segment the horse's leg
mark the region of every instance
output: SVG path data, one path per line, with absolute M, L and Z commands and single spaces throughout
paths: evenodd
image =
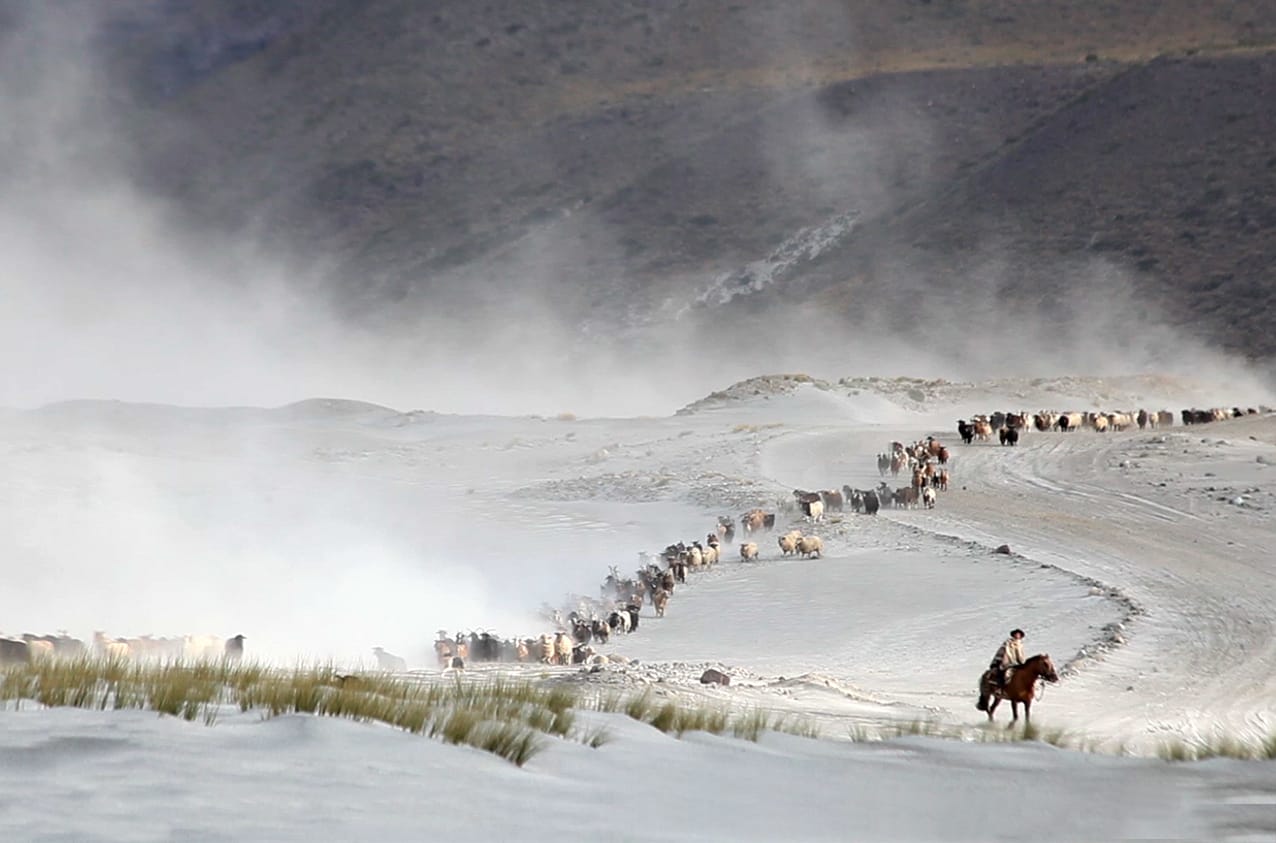
M 1030 712 L 1031 700 L 1025 700 L 1023 704 L 1024 706 L 1024 712 L 1025 726 L 1029 725 L 1030 721 Z
M 1011 725 L 1017 722 L 1018 718 L 1018 701 L 1011 700 L 1012 710 L 1012 718 Z
M 994 694 L 989 705 L 987 710 L 989 721 L 993 723 L 994 717 L 994 713 L 1002 698 Z

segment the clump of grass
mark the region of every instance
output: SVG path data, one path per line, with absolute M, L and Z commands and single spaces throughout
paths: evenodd
M 650 723 L 655 706 L 651 692 L 645 689 L 642 694 L 635 697 L 631 697 L 625 702 L 623 707 L 624 713 L 632 719 Z
M 613 738 L 611 732 L 604 727 L 600 727 L 582 734 L 581 738 L 581 742 L 590 747 L 596 749 L 601 747 L 611 742 Z
M 762 733 L 771 726 L 771 719 L 765 710 L 753 709 L 738 716 L 732 723 L 733 734 L 737 737 L 756 742 Z
M 1163 740 L 1158 745 L 1156 753 L 1160 759 L 1170 762 L 1176 762 L 1206 760 L 1214 758 L 1227 758 L 1243 760 L 1267 760 L 1276 759 L 1276 733 L 1253 744 L 1248 744 L 1233 737 L 1227 736 L 1214 737 L 1207 741 L 1191 742 L 1176 737 Z
M 808 718 L 798 717 L 780 717 L 777 722 L 774 722 L 769 726 L 770 730 L 808 739 L 818 739 L 822 737 L 822 730 L 817 722 Z
M 243 712 L 260 711 L 268 717 L 297 712 L 386 723 L 416 734 L 426 734 L 449 743 L 466 744 L 497 754 L 521 766 L 545 746 L 539 735 L 565 737 L 573 730 L 578 699 L 569 688 L 500 681 L 425 686 L 378 674 L 340 674 L 333 665 L 300 666 L 282 671 L 251 663 L 191 662 L 143 663 L 89 658 L 50 660 L 0 670 L 0 706 L 30 700 L 44 706 L 149 710 L 211 725 L 224 705 L 233 705 Z M 600 745 L 606 738 L 596 734 L 591 745 Z
M 592 701 L 594 710 L 612 713 L 623 713 L 630 718 L 649 725 L 665 733 L 680 737 L 690 731 L 702 731 L 718 735 L 729 734 L 756 742 L 763 732 L 773 731 L 808 737 L 817 737 L 820 731 L 814 723 L 803 718 L 791 718 L 756 708 L 734 713 L 729 707 L 715 704 L 681 704 L 671 700 L 659 702 L 649 688 L 639 694 L 626 697 L 613 692 Z
M 469 743 L 479 748 L 497 755 L 521 767 L 544 748 L 544 743 L 532 729 L 511 722 L 503 723 L 487 723 L 477 729 L 477 734 L 473 734 Z
M 678 722 L 678 708 L 674 703 L 668 702 L 655 711 L 654 715 L 646 719 L 647 723 L 662 732 L 667 734 L 676 730 Z

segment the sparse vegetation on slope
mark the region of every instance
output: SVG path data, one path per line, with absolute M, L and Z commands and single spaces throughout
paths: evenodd
M 578 726 L 575 712 L 583 710 L 618 712 L 679 737 L 690 731 L 728 734 L 754 741 L 766 730 L 818 737 L 816 726 L 800 718 L 754 710 L 736 713 L 723 706 L 657 702 L 648 696 L 593 698 L 567 686 L 492 679 L 429 683 L 382 674 L 344 674 L 331 665 L 299 666 L 290 670 L 271 669 L 259 664 L 222 661 L 151 664 L 88 658 L 44 660 L 0 669 L 0 707 L 29 701 L 52 707 L 65 706 L 101 710 L 147 710 L 213 725 L 225 705 L 243 712 L 259 711 L 268 717 L 299 713 L 381 723 L 454 744 L 474 746 L 522 766 L 544 748 L 544 738 L 573 739 L 597 749 L 612 740 L 606 728 Z

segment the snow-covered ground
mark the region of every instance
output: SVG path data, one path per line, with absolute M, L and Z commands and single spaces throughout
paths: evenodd
M 837 737 L 920 720 L 971 731 L 986 728 L 973 705 L 975 680 L 1010 627 L 1026 628 L 1028 653 L 1049 652 L 1067 675 L 1034 709 L 1034 722 L 1149 757 L 1163 738 L 1259 740 L 1276 732 L 1276 525 L 1276 417 L 1252 417 L 1209 426 L 1116 434 L 1027 434 L 1018 448 L 960 444 L 952 430 L 959 415 L 996 409 L 1170 407 L 1268 401 L 1161 378 L 1008 381 L 975 385 L 869 380 L 813 384 L 770 378 L 738 385 L 671 417 L 620 419 L 450 416 L 316 400 L 278 409 L 185 409 L 88 401 L 0 415 L 0 548 L 9 578 L 0 598 L 0 631 L 245 636 L 250 653 L 285 664 L 300 656 L 370 662 L 370 647 L 383 646 L 428 671 L 434 632 L 488 628 L 505 636 L 544 632 L 539 606 L 595 591 L 610 564 L 632 572 L 640 552 L 703 536 L 717 516 L 784 501 L 790 489 L 875 485 L 877 451 L 933 433 L 951 445 L 953 484 L 936 509 L 834 518 L 817 529 L 828 546 L 824 560 L 781 560 L 772 535 L 763 535 L 761 563 L 726 562 L 676 591 L 667 618 L 644 617 L 640 632 L 602 648 L 640 661 L 573 679 L 803 713 L 820 724 L 828 742 L 770 734 L 758 744 L 702 735 L 676 740 L 620 717 L 601 715 L 615 739 L 599 749 L 558 741 L 520 770 L 497 758 L 383 728 L 325 720 L 226 715 L 213 728 L 133 713 L 21 710 L 0 713 L 0 834 L 6 839 L 486 839 L 502 833 L 536 840 L 593 832 L 629 839 L 962 839 L 1271 838 L 1276 832 L 1276 765 L 1223 760 L 1186 764 L 1066 751 L 1039 744 L 991 745 L 927 738 L 852 744 Z M 694 680 L 708 663 L 734 675 L 731 688 L 703 687 Z

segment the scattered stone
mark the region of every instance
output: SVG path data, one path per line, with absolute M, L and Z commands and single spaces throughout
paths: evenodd
M 718 684 L 724 686 L 729 686 L 731 680 L 728 675 L 715 669 L 709 668 L 701 676 L 699 681 L 703 684 Z
M 1004 544 L 997 547 L 994 552 L 998 554 L 1009 555 L 1011 554 L 1011 550 L 1008 544 Z

